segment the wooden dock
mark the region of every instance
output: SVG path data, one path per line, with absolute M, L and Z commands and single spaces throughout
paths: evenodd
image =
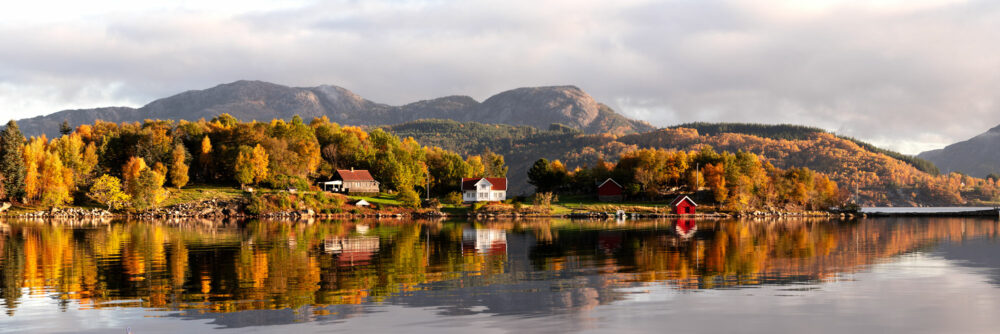
M 929 210 L 922 210 L 906 211 L 898 210 L 878 211 L 876 207 L 871 211 L 861 211 L 868 217 L 983 217 L 996 218 L 1000 219 L 1000 208 L 965 210 L 955 210 L 955 208 L 947 208 L 950 210 L 934 210 L 934 208 L 925 208 Z M 915 208 L 919 210 L 924 208 Z

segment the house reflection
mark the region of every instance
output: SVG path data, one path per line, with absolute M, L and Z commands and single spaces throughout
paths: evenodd
M 683 239 L 688 239 L 692 238 L 697 230 L 697 226 L 695 220 L 691 219 L 677 219 L 674 228 L 678 236 Z
M 471 253 L 488 254 L 493 255 L 506 254 L 507 250 L 507 236 L 505 230 L 495 229 L 463 229 L 462 234 L 462 252 L 467 254 Z

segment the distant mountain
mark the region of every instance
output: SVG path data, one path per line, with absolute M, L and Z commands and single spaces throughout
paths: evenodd
M 935 163 L 943 172 L 961 172 L 971 176 L 984 177 L 991 173 L 1000 173 L 1000 125 L 968 140 L 949 145 L 942 149 L 932 150 L 921 153 L 917 156 Z
M 556 123 L 589 133 L 606 133 L 625 134 L 654 130 L 653 126 L 645 122 L 630 119 L 595 101 L 589 94 L 574 86 L 556 86 L 512 89 L 490 97 L 481 103 L 468 96 L 450 96 L 395 106 L 370 101 L 344 88 L 330 85 L 307 88 L 291 87 L 260 81 L 239 81 L 207 89 L 189 91 L 154 101 L 140 108 L 119 107 L 67 110 L 48 115 L 18 121 L 21 129 L 26 135 L 46 134 L 52 136 L 58 134 L 59 125 L 65 120 L 74 126 L 100 120 L 118 123 L 152 119 L 187 120 L 210 119 L 225 112 L 239 119 L 268 121 L 275 118 L 289 119 L 296 114 L 306 119 L 325 116 L 338 123 L 349 125 L 388 125 L 429 118 L 501 124 L 522 125 L 544 128 Z

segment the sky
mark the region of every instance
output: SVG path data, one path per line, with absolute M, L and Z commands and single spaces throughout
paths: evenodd
M 116 1 L 14 1 L 0 1 L 0 118 L 26 118 L 66 109 L 140 105 L 187 90 L 205 88 L 242 79 L 267 81 L 290 86 L 340 85 L 372 101 L 396 105 L 448 95 L 468 95 L 480 101 L 501 91 L 524 86 L 576 85 L 623 114 L 661 126 L 697 121 L 718 122 L 790 123 L 819 127 L 912 155 L 972 137 L 1000 123 L 1000 1 L 917 0 L 819 1 L 788 0 L 676 1 L 619 0 L 347 1 Z

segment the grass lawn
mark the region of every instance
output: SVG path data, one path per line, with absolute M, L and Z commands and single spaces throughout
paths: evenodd
M 373 204 L 384 205 L 399 206 L 403 206 L 403 202 L 398 200 L 396 195 L 393 195 L 385 193 L 381 193 L 378 195 L 373 197 L 365 196 L 348 196 L 352 201 L 355 200 L 363 199 Z
M 213 199 L 228 200 L 242 196 L 242 192 L 239 188 L 215 185 L 203 185 L 198 184 L 194 185 L 189 185 L 181 189 L 171 188 L 165 188 L 170 192 L 170 196 L 160 205 L 166 207 L 178 204 Z

